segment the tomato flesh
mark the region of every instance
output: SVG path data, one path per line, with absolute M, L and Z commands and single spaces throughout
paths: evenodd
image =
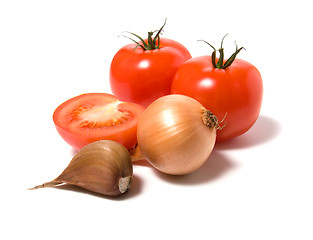
M 118 110 L 116 107 L 122 102 L 117 101 L 103 106 L 93 106 L 95 107 L 82 106 L 77 109 L 73 110 L 71 114 L 71 121 L 76 121 L 80 128 L 94 128 L 109 127 L 123 123 L 130 119 L 132 116 L 131 112 Z
M 99 140 L 111 140 L 116 141 L 124 145 L 127 149 L 131 149 L 136 144 L 137 140 L 136 136 L 138 120 L 144 108 L 137 104 L 133 103 L 121 102 L 114 95 L 103 93 L 89 93 L 87 94 L 83 94 L 68 100 L 59 106 L 55 111 L 53 115 L 53 119 L 57 130 L 63 139 L 75 149 L 79 149 L 88 144 L 89 143 Z

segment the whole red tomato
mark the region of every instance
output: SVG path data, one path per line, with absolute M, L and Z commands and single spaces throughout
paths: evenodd
M 172 84 L 171 93 L 187 95 L 196 99 L 215 114 L 220 121 L 224 121 L 219 125 L 224 126 L 217 134 L 217 141 L 224 141 L 233 138 L 242 134 L 249 130 L 253 126 L 259 115 L 262 101 L 263 89 L 262 79 L 260 74 L 256 67 L 246 61 L 235 58 L 241 49 L 237 48 L 235 53 L 227 60 L 223 59 L 224 52 L 222 47 L 218 50 L 220 54 L 220 58 L 216 59 L 216 49 L 211 45 L 214 49 L 212 56 L 204 56 L 192 58 L 184 63 L 178 70 L 175 76 Z
M 129 44 L 121 48 L 115 55 L 111 63 L 110 70 L 110 85 L 113 94 L 121 100 L 139 104 L 145 107 L 158 98 L 165 95 L 170 94 L 170 91 L 173 78 L 179 66 L 185 62 L 186 60 L 191 58 L 189 51 L 181 44 L 173 40 L 162 38 L 159 36 L 165 23 L 153 39 L 152 36 L 154 32 L 148 32 L 148 39 L 144 40 L 137 35 L 133 34 L 141 40 L 137 42 L 132 39 L 135 43 Z

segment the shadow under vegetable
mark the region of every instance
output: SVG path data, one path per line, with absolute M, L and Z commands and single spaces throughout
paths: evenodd
M 218 151 L 213 151 L 207 161 L 197 170 L 189 174 L 180 176 L 170 175 L 163 173 L 157 170 L 155 170 L 156 175 L 161 179 L 168 182 L 175 184 L 184 185 L 191 185 L 202 184 L 213 181 L 221 176 L 235 167 L 235 165 L 229 157 L 222 153 Z
M 220 150 L 225 150 L 238 149 L 247 148 L 263 144 L 272 140 L 276 138 L 280 134 L 281 130 L 281 126 L 278 121 L 272 118 L 265 116 L 261 115 L 250 130 L 242 135 L 230 140 L 223 142 L 219 142 L 215 144 L 215 149 Z

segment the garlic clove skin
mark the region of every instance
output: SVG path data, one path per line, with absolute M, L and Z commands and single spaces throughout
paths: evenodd
M 128 150 L 122 145 L 114 141 L 108 140 L 101 140 L 89 144 L 82 148 L 73 158 L 67 167 L 57 178 L 52 181 L 36 187 L 32 189 L 43 187 L 48 187 L 63 184 L 75 185 L 96 193 L 98 193 L 109 196 L 118 196 L 128 191 L 132 180 L 133 170 L 131 159 Z

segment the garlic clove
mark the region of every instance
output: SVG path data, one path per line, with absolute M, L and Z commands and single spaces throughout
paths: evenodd
M 31 188 L 34 189 L 45 187 L 51 187 L 63 184 L 75 185 L 94 192 L 109 196 L 118 196 L 128 191 L 132 180 L 133 170 L 131 159 L 128 150 L 122 145 L 116 142 L 109 140 L 101 140 L 89 144 L 84 147 L 76 154 L 63 172 L 55 179 L 50 182 Z

